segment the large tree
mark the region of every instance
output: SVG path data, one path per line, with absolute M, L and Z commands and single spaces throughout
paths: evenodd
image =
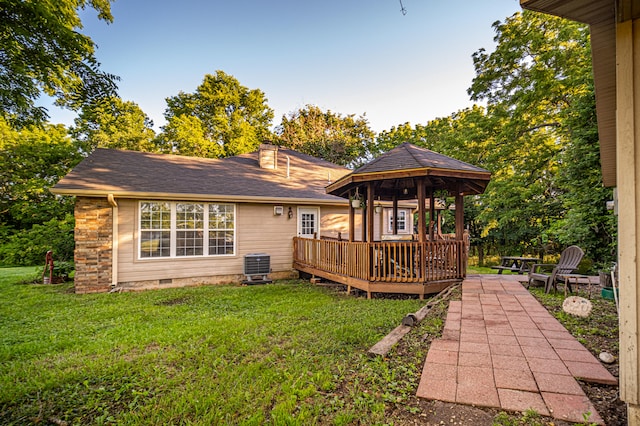
M 110 0 L 42 0 L 34 1 L 0 0 L 0 106 L 1 116 L 16 126 L 31 124 L 42 124 L 48 117 L 46 108 L 37 105 L 36 101 L 43 93 L 56 98 L 57 104 L 74 109 L 115 94 L 117 77 L 113 75 L 102 72 L 94 54 L 95 44 L 88 36 L 81 34 L 82 24 L 78 11 L 89 6 L 96 10 L 99 18 L 107 22 L 112 22 Z
M 563 217 L 556 223 L 552 233 L 563 245 L 578 244 L 584 249 L 600 267 L 608 267 L 616 259 L 617 227 L 616 216 L 606 208 L 606 201 L 612 199 L 612 189 L 603 187 L 599 151 L 599 144 L 595 104 L 595 97 L 592 92 L 591 95 L 582 97 L 574 103 L 570 114 L 565 121 L 565 129 L 568 134 L 569 142 L 561 154 L 560 161 L 563 166 L 558 171 L 558 186 L 561 190 L 561 200 L 566 211 Z
M 329 111 L 322 111 L 319 107 L 312 105 L 307 106 L 282 117 L 282 123 L 276 128 L 277 140 L 280 145 L 342 165 L 355 167 L 367 160 L 371 156 L 375 140 L 375 135 L 364 116 L 356 117 L 352 115 L 343 116 Z
M 122 100 L 116 97 L 112 97 L 96 104 L 86 105 L 74 121 L 74 125 L 70 129 L 70 133 L 82 144 L 85 151 L 89 152 L 96 148 L 107 148 L 126 149 L 147 152 L 157 152 L 158 148 L 155 141 L 155 133 L 152 128 L 153 124 L 151 120 L 136 103 Z
M 576 199 L 590 199 L 596 208 L 603 206 L 611 193 L 603 190 L 597 164 L 590 163 L 588 172 L 596 175 L 587 185 L 577 185 L 578 175 L 562 183 L 561 176 L 569 176 L 566 171 L 572 161 L 569 150 L 578 148 L 581 156 L 597 157 L 597 144 L 592 140 L 596 130 L 596 122 L 590 118 L 594 112 L 589 35 L 587 26 L 546 15 L 526 11 L 514 15 L 501 22 L 494 23 L 496 48 L 491 54 L 481 49 L 473 55 L 476 74 L 469 92 L 473 100 L 487 102 L 487 115 L 497 123 L 489 164 L 492 164 L 493 179 L 483 199 L 486 208 L 480 214 L 485 224 L 484 234 L 498 239 L 511 251 L 555 251 L 568 242 L 557 234 L 558 223 L 575 213 Z M 573 240 L 589 249 L 594 246 L 593 242 L 577 238 Z M 596 220 L 602 224 L 611 220 L 604 214 Z M 578 140 L 579 135 L 590 135 L 588 143 Z M 602 252 L 587 252 L 590 257 L 600 257 Z M 586 193 L 598 194 L 597 199 L 585 197 Z M 606 246 L 610 241 L 600 241 Z
M 164 114 L 167 122 L 160 137 L 164 151 L 184 155 L 198 155 L 211 157 L 230 156 L 253 151 L 264 141 L 271 139 L 270 125 L 273 118 L 273 111 L 267 104 L 267 100 L 263 92 L 258 89 L 250 89 L 241 85 L 237 79 L 221 71 L 217 71 L 215 75 L 206 75 L 202 83 L 193 94 L 181 92 L 177 95 L 166 99 L 167 107 Z

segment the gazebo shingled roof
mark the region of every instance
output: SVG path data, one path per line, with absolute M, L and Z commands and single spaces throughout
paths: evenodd
M 415 179 L 420 178 L 426 182 L 426 187 L 435 190 L 445 190 L 462 195 L 480 194 L 484 191 L 490 179 L 491 175 L 489 171 L 427 149 L 418 147 L 409 143 L 403 143 L 326 187 L 327 193 L 347 198 L 354 189 L 368 182 L 375 181 L 377 196 L 384 200 L 389 200 L 395 197 L 399 199 L 416 199 L 416 192 Z

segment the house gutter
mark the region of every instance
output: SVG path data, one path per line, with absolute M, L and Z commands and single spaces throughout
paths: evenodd
M 118 256 L 119 248 L 118 225 L 118 205 L 116 201 L 113 193 L 107 194 L 107 199 L 109 203 L 112 207 L 112 278 L 111 287 L 114 288 L 118 285 Z

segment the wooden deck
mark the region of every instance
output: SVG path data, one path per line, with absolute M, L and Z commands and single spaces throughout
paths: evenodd
M 374 292 L 416 294 L 422 298 L 426 294 L 438 292 L 455 282 L 459 282 L 465 277 L 467 261 L 467 245 L 464 241 L 452 240 L 441 240 L 422 242 L 406 241 L 398 242 L 354 242 L 319 239 L 310 239 L 295 237 L 294 242 L 294 269 L 347 285 L 349 293 L 353 287 L 367 292 L 369 299 Z

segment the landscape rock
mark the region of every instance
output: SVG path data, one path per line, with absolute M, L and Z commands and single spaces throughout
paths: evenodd
M 563 310 L 568 313 L 574 315 L 581 317 L 588 317 L 591 312 L 592 308 L 592 303 L 588 300 L 584 298 L 577 296 L 570 296 L 565 299 L 563 303 Z
M 615 360 L 614 356 L 611 354 L 607 352 L 601 352 L 599 355 L 599 359 L 603 362 L 609 364 L 613 363 Z

